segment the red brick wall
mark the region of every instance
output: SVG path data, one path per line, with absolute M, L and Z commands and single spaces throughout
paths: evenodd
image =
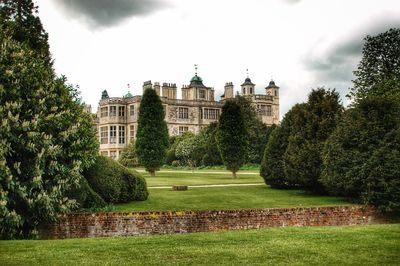
M 237 229 L 251 229 L 269 227 L 296 226 L 325 226 L 382 223 L 387 221 L 378 214 L 373 208 L 361 206 L 337 206 L 331 207 L 291 208 L 226 210 L 214 211 L 189 211 L 155 212 L 107 213 L 81 213 L 65 215 L 60 223 L 41 230 L 41 238 L 51 238 L 55 239 L 68 238 L 143 235 L 183 233 L 202 232 Z

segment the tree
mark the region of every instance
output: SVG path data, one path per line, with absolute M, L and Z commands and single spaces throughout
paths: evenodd
M 217 140 L 218 124 L 217 122 L 214 122 L 210 124 L 200 132 L 201 136 L 204 141 L 205 150 L 201 161 L 202 165 L 208 166 L 223 165 L 223 163 L 220 152 L 218 148 Z
M 290 180 L 296 180 L 297 184 L 313 192 L 320 193 L 324 192 L 324 188 L 319 181 L 322 169 L 322 161 L 321 154 L 326 140 L 335 128 L 338 117 L 342 112 L 343 108 L 339 101 L 339 94 L 334 90 L 326 90 L 322 88 L 318 88 L 310 93 L 307 103 L 297 111 L 293 113 L 293 122 L 287 148 L 284 157 L 284 165 L 286 174 Z
M 250 99 L 243 96 L 237 95 L 234 99 L 238 104 L 240 106 L 244 121 L 245 127 L 247 131 L 247 137 L 249 145 L 247 145 L 246 158 L 245 163 L 251 163 L 260 164 L 262 160 L 266 144 L 267 144 L 269 135 L 272 131 L 258 118 L 256 110 L 254 105 Z
M 45 31 L 41 23 L 40 18 L 36 15 L 38 12 L 38 7 L 34 5 L 33 0 L 2 0 L 0 3 L 0 28 L 3 33 L 4 31 L 5 36 L 9 36 L 14 40 L 20 43 L 24 43 L 39 56 L 43 58 L 45 62 L 50 64 L 51 58 L 48 41 L 48 35 Z
M 38 226 L 56 221 L 59 214 L 67 212 L 75 207 L 75 201 L 66 197 L 66 192 L 83 178 L 81 173 L 83 169 L 89 167 L 93 162 L 98 150 L 98 143 L 92 128 L 92 120 L 90 115 L 84 112 L 76 91 L 71 87 L 66 85 L 66 78 L 57 78 L 45 58 L 30 50 L 27 44 L 22 44 L 5 36 L 2 31 L 0 35 L 0 122 L 0 146 L 0 197 L 1 204 L 0 233 L 2 238 L 25 237 L 36 234 Z
M 220 151 L 223 161 L 227 169 L 231 171 L 235 179 L 236 177 L 236 173 L 244 162 L 245 160 L 246 147 L 248 142 L 246 137 L 247 133 L 244 122 L 242 114 L 240 107 L 236 102 L 232 101 L 227 101 L 223 106 L 219 122 L 217 135 L 218 147 Z
M 151 176 L 154 176 L 156 171 L 164 162 L 168 145 L 168 131 L 166 123 L 164 119 L 164 110 L 160 98 L 153 89 L 146 89 L 143 95 L 139 109 L 138 126 L 136 138 L 136 151 L 140 161 Z
M 287 177 L 284 170 L 284 164 L 283 157 L 287 148 L 290 133 L 291 125 L 292 121 L 293 111 L 297 109 L 299 105 L 297 105 L 287 112 L 282 121 L 281 125 L 276 127 L 272 132 L 267 143 L 264 154 L 260 169 L 260 175 L 263 177 L 266 184 L 274 188 L 287 188 L 294 187 L 296 184 L 289 179 Z
M 340 122 L 335 130 L 326 142 L 323 152 L 323 171 L 321 180 L 329 192 L 334 195 L 348 196 L 360 198 L 361 194 L 367 192 L 367 186 L 366 181 L 369 175 L 378 171 L 383 171 L 375 177 L 378 178 L 390 173 L 390 169 L 396 169 L 397 166 L 390 166 L 389 164 L 396 162 L 395 158 L 388 160 L 387 164 L 379 165 L 376 156 L 386 151 L 388 157 L 396 154 L 389 151 L 390 147 L 396 148 L 396 145 L 382 142 L 388 134 L 394 130 L 399 128 L 400 113 L 398 103 L 392 99 L 378 98 L 367 98 L 359 101 L 357 105 L 350 109 L 346 110 Z M 392 173 L 391 178 L 397 178 L 399 177 Z M 369 161 L 372 166 L 367 166 Z M 370 158 L 374 155 L 375 159 Z M 385 165 L 386 169 L 381 168 Z
M 362 58 L 354 74 L 357 79 L 353 80 L 354 86 L 350 91 L 350 95 L 356 102 L 370 95 L 382 97 L 382 96 L 389 97 L 400 100 L 400 29 L 396 29 L 392 28 L 387 31 L 376 36 L 368 36 L 364 39 L 365 42 L 362 53 Z
M 121 165 L 128 167 L 136 167 L 140 165 L 138 157 L 136 151 L 135 146 L 135 142 L 133 141 L 131 141 L 122 151 L 121 155 L 118 160 Z

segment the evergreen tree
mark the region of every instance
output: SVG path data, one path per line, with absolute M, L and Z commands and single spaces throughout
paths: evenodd
M 297 105 L 287 112 L 282 121 L 280 126 L 277 126 L 272 132 L 269 137 L 268 142 L 266 146 L 264 156 L 261 165 L 260 170 L 260 174 L 264 179 L 265 183 L 270 186 L 276 188 L 289 188 L 295 186 L 294 182 L 290 181 L 287 177 L 284 170 L 284 164 L 283 157 L 287 148 L 290 132 L 292 120 L 292 115 L 293 111 L 300 107 Z
M 293 123 L 287 148 L 284 157 L 284 166 L 287 177 L 291 180 L 296 180 L 297 184 L 311 191 L 319 193 L 324 191 L 322 184 L 319 181 L 322 169 L 322 161 L 321 154 L 326 140 L 335 128 L 337 119 L 343 109 L 339 101 L 339 94 L 333 90 L 333 91 L 320 88 L 311 92 L 308 98 L 308 102 L 298 112 L 294 112 Z
M 389 147 L 397 147 L 386 143 L 381 143 L 387 134 L 399 128 L 400 113 L 398 104 L 393 100 L 387 99 L 369 98 L 362 100 L 354 107 L 346 111 L 337 127 L 327 141 L 323 153 L 323 167 L 322 182 L 331 194 L 360 198 L 362 193 L 367 192 L 366 183 L 367 178 L 373 171 L 383 171 L 382 176 L 390 172 L 386 171 L 392 167 L 385 163 L 386 167 L 385 171 L 382 164 L 378 169 L 377 159 L 372 159 L 371 163 L 375 166 L 370 170 L 366 171 L 366 163 L 370 161 L 373 154 L 382 154 L 379 150 L 381 146 L 390 156 Z M 395 162 L 396 158 L 387 162 L 390 163 Z M 395 174 L 391 178 L 399 178 Z M 379 178 L 380 174 L 375 177 Z
M 168 131 L 166 123 L 164 119 L 164 110 L 160 98 L 153 89 L 146 89 L 143 95 L 139 109 L 138 128 L 136 138 L 136 151 L 139 157 L 140 162 L 144 165 L 145 169 L 149 172 L 151 176 L 155 176 L 155 172 L 163 164 L 166 156 L 166 151 L 168 147 Z
M 356 78 L 353 82 L 354 86 L 351 90 L 350 95 L 356 102 L 368 96 L 383 97 L 388 97 L 400 101 L 400 29 L 394 29 L 394 28 L 374 36 L 368 36 L 364 39 L 365 42 L 362 53 L 362 58 L 356 71 L 353 72 Z
M 231 171 L 234 177 L 236 178 L 236 173 L 245 161 L 246 147 L 248 143 L 247 140 L 247 133 L 244 122 L 240 106 L 236 102 L 232 101 L 227 101 L 222 108 L 222 111 L 219 122 L 217 135 L 218 147 L 220 151 L 223 161 L 227 169 Z

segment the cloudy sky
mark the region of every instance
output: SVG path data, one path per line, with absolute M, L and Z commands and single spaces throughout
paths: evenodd
M 199 65 L 198 73 L 203 79 L 206 86 L 214 87 L 218 98 L 222 94 L 225 82 L 232 81 L 238 91 L 246 76 L 247 68 L 258 93 L 262 93 L 272 77 L 281 89 L 281 116 L 289 110 L 295 103 L 305 101 L 310 89 L 322 86 L 339 90 L 344 104 L 348 103 L 345 97 L 351 84 L 352 74 L 360 59 L 364 36 L 386 31 L 392 27 L 400 27 L 400 0 L 165 0 L 36 0 L 42 22 L 49 35 L 50 47 L 54 59 L 57 73 L 65 75 L 71 84 L 78 85 L 84 101 L 92 106 L 95 111 L 102 92 L 105 88 L 111 96 L 122 96 L 129 91 L 134 95 L 141 94 L 143 82 L 149 80 L 162 82 L 177 83 L 178 88 L 189 82 L 194 73 L 194 64 Z

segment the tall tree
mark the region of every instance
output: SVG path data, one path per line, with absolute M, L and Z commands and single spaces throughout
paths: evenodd
M 151 176 L 155 176 L 155 171 L 163 164 L 166 156 L 166 151 L 168 147 L 168 132 L 167 125 L 164 119 L 165 114 L 163 108 L 160 98 L 153 89 L 146 89 L 142 97 L 139 109 L 138 128 L 136 138 L 136 150 L 140 161 Z
M 235 179 L 236 177 L 236 173 L 245 161 L 246 147 L 248 143 L 247 140 L 247 133 L 244 122 L 243 117 L 240 106 L 236 102 L 232 101 L 228 101 L 222 106 L 222 111 L 219 122 L 217 135 L 218 147 L 220 151 L 223 161 L 227 169 L 231 171 Z
M 55 221 L 60 213 L 66 212 L 74 207 L 74 201 L 67 198 L 66 193 L 72 186 L 77 185 L 82 177 L 81 172 L 93 162 L 98 150 L 98 143 L 92 128 L 92 117 L 84 111 L 77 98 L 76 92 L 65 84 L 65 78 L 57 78 L 45 59 L 29 49 L 26 44 L 21 44 L 0 33 L 0 118 L 1 122 L 0 127 L 0 191 L 1 203 L 0 233 L 2 238 L 19 237 L 25 237 L 36 232 L 37 226 Z
M 368 96 L 390 97 L 400 101 L 400 29 L 392 28 L 385 32 L 374 36 L 368 36 L 364 39 L 365 41 L 362 53 L 362 58 L 357 69 L 354 73 L 357 79 L 353 80 L 354 86 L 350 91 L 350 95 L 356 102 Z
M 303 109 L 298 112 L 294 113 L 293 124 L 289 138 L 289 142 L 284 157 L 284 163 L 286 175 L 292 180 L 296 180 L 298 184 L 309 190 L 319 193 L 324 191 L 322 184 L 319 181 L 322 169 L 322 159 L 321 154 L 326 140 L 329 136 L 336 126 L 337 120 L 343 109 L 340 103 L 339 94 L 334 90 L 326 90 L 322 88 L 318 88 L 310 93 L 308 100 Z

